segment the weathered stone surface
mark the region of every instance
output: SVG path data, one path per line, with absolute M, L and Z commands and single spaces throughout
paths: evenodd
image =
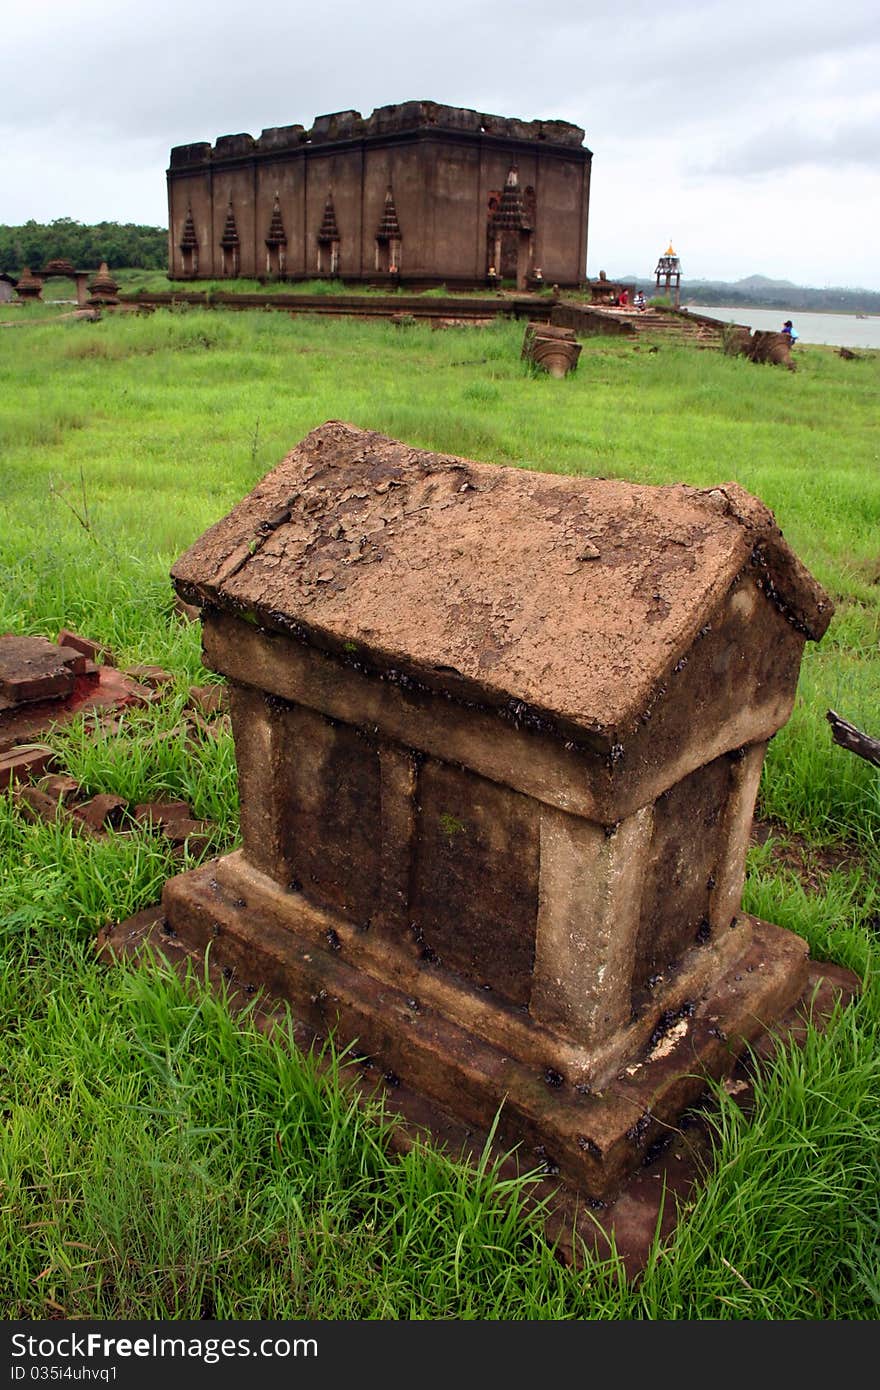
M 306 931 L 290 931 L 282 896 L 266 882 L 263 890 L 276 898 L 273 914 L 253 874 L 221 873 L 214 862 L 166 882 L 161 910 L 174 935 L 189 951 L 210 948 L 211 958 L 231 984 L 251 995 L 257 988 L 292 1001 L 294 1017 L 312 1033 L 323 1038 L 331 1029 L 339 1042 L 356 1042 L 381 1068 L 471 1125 L 489 1126 L 503 1099 L 499 1139 L 507 1147 L 544 1148 L 563 1181 L 596 1198 L 611 1198 L 657 1136 L 704 1091 L 706 1074 L 729 1075 L 742 1048 L 801 996 L 807 977 L 807 945 L 780 928 L 750 920 L 750 949 L 697 1000 L 645 1050 L 642 1058 L 597 1090 L 560 1067 L 557 1054 L 545 1051 L 549 1034 L 533 1029 L 528 1052 L 513 1025 L 493 1043 L 473 1027 L 480 1003 L 477 989 L 469 1025 L 456 1021 L 421 987 L 433 973 L 428 962 L 392 979 L 359 967 L 343 923 L 338 934 L 317 913 Z M 252 932 L 259 920 L 259 950 Z
M 535 365 L 557 379 L 561 379 L 575 370 L 581 350 L 579 343 L 536 335 L 531 356 Z
M 110 273 L 106 262 L 102 262 L 99 269 L 89 283 L 88 288 L 88 301 L 90 305 L 114 306 L 118 304 L 118 284 Z
M 746 590 L 733 601 L 730 618 L 738 627 L 711 658 L 716 668 L 735 660 L 748 684 L 746 697 L 712 671 L 712 686 L 746 707 L 770 674 L 765 668 L 749 673 L 750 643 L 741 652 L 734 646 L 767 595 L 799 651 L 805 636 L 820 637 L 834 606 L 793 555 L 766 507 L 735 484 L 713 489 L 640 486 L 614 480 L 561 477 L 430 454 L 338 422 L 330 422 L 308 436 L 230 515 L 211 528 L 172 568 L 183 598 L 252 614 L 265 627 L 294 632 L 353 664 L 362 660 L 387 673 L 404 673 L 465 699 L 557 720 L 611 744 L 625 742 L 628 730 L 656 707 L 661 686 L 678 683 L 676 665 L 700 644 L 737 582 Z
M 23 301 L 37 301 L 41 299 L 43 284 L 42 279 L 31 272 L 30 267 L 25 266 L 16 284 L 16 292 L 19 299 Z
M 791 371 L 797 370 L 792 356 L 790 338 L 785 333 L 762 330 L 751 331 L 743 326 L 732 326 L 725 332 L 723 341 L 724 351 L 729 355 L 742 355 L 757 363 L 767 363 L 784 366 Z
M 60 647 L 43 637 L 16 636 L 8 634 L 0 638 L 0 698 L 9 705 L 66 697 L 73 692 L 76 675 L 84 670 L 84 660 L 80 653 L 68 648 Z
M 553 1158 L 544 1144 L 529 1150 L 521 1144 L 512 1152 L 492 1141 L 487 1128 L 470 1126 L 396 1077 L 397 1084 L 384 1095 L 387 1112 L 397 1120 L 388 1133 L 393 1149 L 404 1154 L 427 1136 L 453 1157 L 476 1164 L 487 1150 L 496 1158 L 502 1179 L 540 1170 L 547 1174 L 524 1194 L 546 1203 L 546 1233 L 561 1259 L 577 1266 L 592 1255 L 604 1258 L 616 1251 L 632 1279 L 643 1270 L 657 1235 L 665 1241 L 693 1199 L 695 1189 L 711 1165 L 716 1134 L 707 1109 L 688 1110 L 662 1142 L 640 1151 L 641 1164 L 614 1197 L 584 1200 L 583 1192 L 561 1185 Z M 314 1036 L 295 1016 L 289 1021 L 269 994 L 255 997 L 252 987 L 226 974 L 209 956 L 202 958 L 180 938 L 157 904 L 120 923 L 109 924 L 98 934 L 98 948 L 105 960 L 137 960 L 143 952 L 157 953 L 184 976 L 193 966 L 222 990 L 232 1009 L 247 1007 L 250 1015 L 268 1032 L 278 1020 L 296 1044 L 307 1051 Z M 811 964 L 802 996 L 754 1044 L 753 1055 L 761 1060 L 772 1056 L 780 1042 L 802 1044 L 808 1021 L 821 1028 L 834 1008 L 848 1004 L 860 986 L 855 974 L 838 966 Z M 365 1056 L 359 1066 L 346 1069 L 341 1078 L 359 1097 L 370 1098 L 384 1085 L 381 1067 Z M 735 1103 L 745 1110 L 753 1103 L 752 1071 L 746 1059 L 739 1059 L 725 1085 Z

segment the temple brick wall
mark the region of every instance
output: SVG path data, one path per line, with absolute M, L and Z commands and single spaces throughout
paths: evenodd
M 490 266 L 500 257 L 499 274 L 523 287 L 537 267 L 546 281 L 570 286 L 585 279 L 591 159 L 581 128 L 559 121 L 521 121 L 423 102 L 377 108 L 368 119 L 350 111 L 317 118 L 310 131 L 297 126 L 264 130 L 258 139 L 244 133 L 172 149 L 167 173 L 169 206 L 169 272 L 175 279 L 270 276 L 292 280 L 331 273 L 353 281 L 398 275 L 408 280 L 486 282 Z M 332 206 L 339 240 L 320 239 L 328 204 Z

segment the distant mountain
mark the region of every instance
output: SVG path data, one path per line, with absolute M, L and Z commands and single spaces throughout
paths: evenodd
M 777 290 L 786 290 L 799 288 L 789 280 L 772 279 L 761 275 L 752 275 L 734 282 L 737 289 L 744 292 L 757 292 L 762 293 Z
M 754 274 L 734 282 L 682 278 L 680 297 L 682 305 L 762 307 L 810 311 L 880 314 L 880 293 L 862 288 L 828 287 L 823 288 L 799 286 L 790 281 Z M 632 284 L 650 294 L 656 294 L 656 280 L 636 276 L 618 277 L 620 283 Z

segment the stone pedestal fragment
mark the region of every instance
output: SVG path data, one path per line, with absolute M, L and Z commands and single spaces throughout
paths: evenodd
M 833 607 L 785 543 L 770 511 L 733 483 L 710 491 L 541 474 L 424 452 L 332 421 L 313 433 L 173 566 L 178 595 L 202 608 L 204 661 L 228 680 L 240 784 L 242 849 L 165 884 L 162 907 L 166 930 L 185 950 L 204 953 L 239 987 L 287 1000 L 306 1033 L 350 1043 L 451 1123 L 487 1132 L 501 1107 L 499 1137 L 590 1201 L 613 1201 L 645 1153 L 713 1078 L 730 1074 L 740 1052 L 799 1001 L 808 979 L 808 948 L 798 936 L 742 913 L 740 901 L 749 828 L 766 743 L 790 716 L 804 643 L 822 637 Z
M 525 330 L 521 356 L 556 378 L 562 378 L 575 369 L 581 352 L 581 347 L 573 330 L 548 324 L 529 323 Z

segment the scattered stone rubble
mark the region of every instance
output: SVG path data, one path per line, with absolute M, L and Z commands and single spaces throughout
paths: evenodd
M 92 793 L 60 767 L 57 751 L 43 742 L 21 741 L 20 730 L 43 734 L 83 713 L 93 734 L 108 736 L 120 731 L 125 710 L 147 706 L 173 690 L 174 674 L 155 664 L 133 664 L 117 670 L 109 648 L 63 628 L 56 643 L 42 636 L 0 635 L 0 791 L 12 791 L 14 801 L 24 816 L 33 822 L 62 820 L 73 833 L 93 836 L 149 829 L 169 840 L 176 854 L 201 854 L 211 845 L 214 823 L 196 818 L 188 802 L 171 798 L 135 803 L 107 792 Z M 225 688 L 216 683 L 190 687 L 183 719 L 173 730 L 154 736 L 153 742 L 183 736 L 196 747 L 203 746 L 204 737 L 217 737 L 230 730 Z
M 785 333 L 762 330 L 751 331 L 746 327 L 733 325 L 724 337 L 723 344 L 725 355 L 741 355 L 756 363 L 765 364 L 782 365 L 792 372 L 797 369 L 791 353 L 791 341 Z

